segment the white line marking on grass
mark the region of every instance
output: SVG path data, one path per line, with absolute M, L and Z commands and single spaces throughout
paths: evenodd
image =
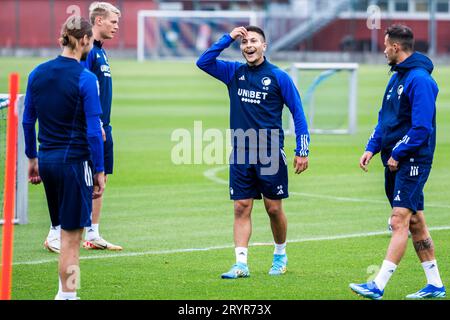
M 229 245 L 225 246 L 216 246 L 204 248 L 198 248 L 176 249 L 167 250 L 149 251 L 138 252 L 122 253 L 111 254 L 88 256 L 82 256 L 78 259 L 82 260 L 86 260 L 103 259 L 119 257 L 129 257 L 151 255 L 155 255 L 168 254 L 190 252 L 207 251 L 230 248 L 234 246 Z M 49 263 L 54 262 L 58 262 L 58 259 L 45 259 L 41 260 L 30 261 L 18 262 L 12 264 L 14 265 L 35 265 Z
M 121 257 L 126 257 L 167 254 L 190 252 L 206 251 L 233 248 L 232 244 L 231 245 L 217 246 L 203 248 L 193 248 L 138 252 L 109 254 L 104 255 L 84 256 L 80 257 L 80 260 L 103 259 Z M 388 234 L 388 231 L 377 231 L 375 232 L 361 233 L 337 235 L 333 236 L 322 236 L 300 239 L 289 240 L 288 243 L 298 243 L 312 241 L 316 241 L 333 240 L 372 236 Z M 337 201 L 357 202 L 366 203 L 386 204 L 386 201 L 378 200 L 331 196 L 325 195 L 296 192 L 290 192 L 291 194 L 296 195 L 313 198 L 325 199 Z M 217 173 L 228 168 L 228 165 L 207 170 L 203 173 L 206 178 L 218 184 L 228 184 L 228 181 L 221 178 L 217 177 Z M 14 265 L 36 265 L 48 263 L 57 262 L 59 259 L 45 259 L 42 260 L 15 262 Z M 428 229 L 431 231 L 450 230 L 450 226 L 443 226 L 439 227 L 432 227 Z M 429 207 L 450 208 L 448 205 L 428 204 Z M 262 246 L 273 245 L 273 243 L 254 243 L 249 246 Z
M 293 192 L 289 191 L 290 194 L 313 198 L 317 198 L 331 200 L 335 201 L 354 202 L 368 203 L 381 204 L 389 205 L 388 200 L 366 199 L 362 198 L 358 198 L 342 197 L 325 195 L 306 193 L 297 192 Z M 450 209 L 450 205 L 440 204 L 432 204 L 434 203 L 428 204 L 428 203 L 424 205 L 426 207 L 441 208 Z
M 359 198 L 343 197 L 326 195 L 307 193 L 299 192 L 288 192 L 293 195 L 304 196 L 304 197 L 324 199 L 336 201 L 352 202 L 367 203 L 381 204 L 388 205 L 388 200 L 367 199 Z M 203 173 L 206 178 L 216 183 L 221 184 L 227 184 L 229 182 L 219 177 L 217 177 L 217 173 L 224 170 L 228 168 L 228 166 L 223 166 L 207 170 Z M 425 207 L 441 208 L 450 209 L 450 205 L 440 204 L 427 203 Z
M 203 175 L 208 179 L 216 183 L 221 184 L 228 184 L 228 181 L 225 180 L 221 178 L 217 177 L 217 173 L 224 170 L 228 168 L 228 166 L 222 166 L 220 167 L 219 167 L 211 169 L 204 171 Z
M 215 246 L 203 248 L 193 248 L 177 249 L 153 251 L 122 253 L 88 256 L 84 256 L 80 257 L 80 260 L 92 260 L 113 258 L 142 256 L 151 255 L 173 254 L 180 253 L 210 251 L 224 249 L 234 248 L 234 245 L 223 245 L 221 246 Z M 356 238 L 390 234 L 388 231 L 376 231 L 374 232 L 360 233 L 336 235 L 337 236 L 322 236 L 299 239 L 288 240 L 288 243 L 298 243 L 314 241 L 319 241 L 334 240 Z M 12 265 L 36 265 L 48 263 L 58 262 L 57 258 L 53 259 L 48 259 L 29 261 L 16 262 Z M 450 226 L 441 226 L 437 227 L 430 227 L 429 230 L 431 231 L 450 230 Z M 255 243 L 251 243 L 250 246 L 272 246 L 274 242 L 261 243 L 257 242 Z
M 293 192 L 289 191 L 290 194 L 295 195 L 307 197 L 314 198 L 324 199 L 337 201 L 352 202 L 372 203 L 379 204 L 388 204 L 387 200 L 381 200 L 363 199 L 359 198 L 341 197 L 324 195 L 307 193 L 299 192 Z

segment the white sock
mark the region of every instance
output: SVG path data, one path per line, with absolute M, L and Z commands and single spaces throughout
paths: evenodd
M 275 243 L 275 245 L 274 254 L 281 255 L 285 255 L 286 253 L 286 242 L 282 244 L 279 244 Z
M 374 281 L 379 289 L 382 290 L 384 289 L 387 283 L 392 275 L 395 271 L 397 267 L 398 266 L 388 260 L 384 260 L 381 268 Z
M 76 297 L 76 292 L 65 292 L 59 291 L 57 295 L 58 298 L 62 300 L 76 300 L 77 296 Z
M 60 225 L 56 226 L 52 226 L 51 224 L 47 239 L 48 238 L 56 238 L 60 239 L 61 237 L 61 227 Z
M 99 224 L 91 224 L 91 226 L 85 228 L 85 239 L 89 241 L 97 238 L 100 238 L 99 231 Z
M 61 279 L 58 275 L 58 292 L 56 297 L 55 298 L 55 299 L 64 300 L 75 300 L 77 299 L 76 292 L 63 292 L 63 291 Z
M 239 263 L 247 264 L 248 248 L 242 247 L 237 247 L 235 248 L 236 262 Z
M 421 263 L 425 273 L 427 279 L 427 283 L 439 288 L 443 286 L 443 285 L 439 272 L 436 260 L 430 260 L 432 261 L 428 261 Z

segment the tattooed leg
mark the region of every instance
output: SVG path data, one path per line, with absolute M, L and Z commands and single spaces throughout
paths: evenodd
M 414 245 L 416 252 L 418 252 L 426 250 L 434 249 L 434 247 L 433 242 L 431 238 L 426 238 L 428 239 L 416 241 L 415 240 Z
M 434 244 L 430 235 L 424 219 L 423 211 L 419 211 L 417 214 L 412 216 L 410 222 L 410 230 L 414 247 L 419 258 L 421 262 L 430 261 L 435 259 Z

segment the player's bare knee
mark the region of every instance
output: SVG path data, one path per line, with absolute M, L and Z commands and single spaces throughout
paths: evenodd
M 409 229 L 413 237 L 413 238 L 417 238 L 424 239 L 429 237 L 429 233 L 427 228 L 423 214 L 424 213 L 420 214 L 419 213 L 417 214 L 412 216 L 410 220 L 410 229 Z
M 283 214 L 283 210 L 282 210 L 281 206 L 274 205 L 266 208 L 266 210 L 269 216 L 271 216 L 275 217 L 280 215 Z
M 251 206 L 251 201 L 247 200 L 236 200 L 234 204 L 234 209 L 235 217 L 239 218 L 242 217 L 248 216 L 250 214 Z
M 396 216 L 392 215 L 391 218 L 391 224 L 392 232 L 396 232 L 405 231 L 409 229 L 409 227 L 408 223 L 403 220 L 399 219 Z
M 62 241 L 66 243 L 70 246 L 75 246 L 79 245 L 82 239 L 82 234 L 78 231 L 80 230 L 64 230 L 64 235 L 62 235 Z
M 401 208 L 394 208 L 391 215 L 391 222 L 390 222 L 393 232 L 398 231 L 404 230 L 408 230 L 409 228 L 409 221 L 410 213 L 407 209 Z
M 420 233 L 424 226 L 422 219 L 416 215 L 413 215 L 410 220 L 409 229 L 411 233 L 412 234 Z

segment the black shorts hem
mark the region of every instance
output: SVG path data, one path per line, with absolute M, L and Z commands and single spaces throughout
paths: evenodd
M 417 214 L 418 211 L 424 211 L 424 208 L 417 208 L 415 209 L 411 207 L 403 205 L 398 205 L 394 206 L 391 206 L 392 210 L 395 207 L 399 208 L 403 208 L 411 210 L 413 215 Z
M 83 226 L 77 227 L 65 227 L 65 226 L 61 224 L 61 229 L 65 231 L 72 232 L 70 231 L 75 231 L 86 228 L 86 227 L 90 227 L 90 225 Z
M 285 199 L 289 197 L 289 194 L 277 195 L 272 195 L 268 196 L 263 194 L 264 197 L 270 200 L 280 200 Z
M 285 199 L 289 197 L 289 194 L 280 195 L 274 196 L 272 195 L 268 196 L 263 194 L 261 197 L 261 195 L 257 196 L 230 196 L 230 200 L 236 201 L 237 200 L 251 199 L 258 200 L 262 200 L 263 197 L 268 199 L 271 200 L 280 200 Z
M 260 195 L 255 195 L 253 196 L 230 196 L 230 200 L 236 201 L 237 200 L 243 200 L 248 199 L 261 200 L 262 198 L 262 196 Z

